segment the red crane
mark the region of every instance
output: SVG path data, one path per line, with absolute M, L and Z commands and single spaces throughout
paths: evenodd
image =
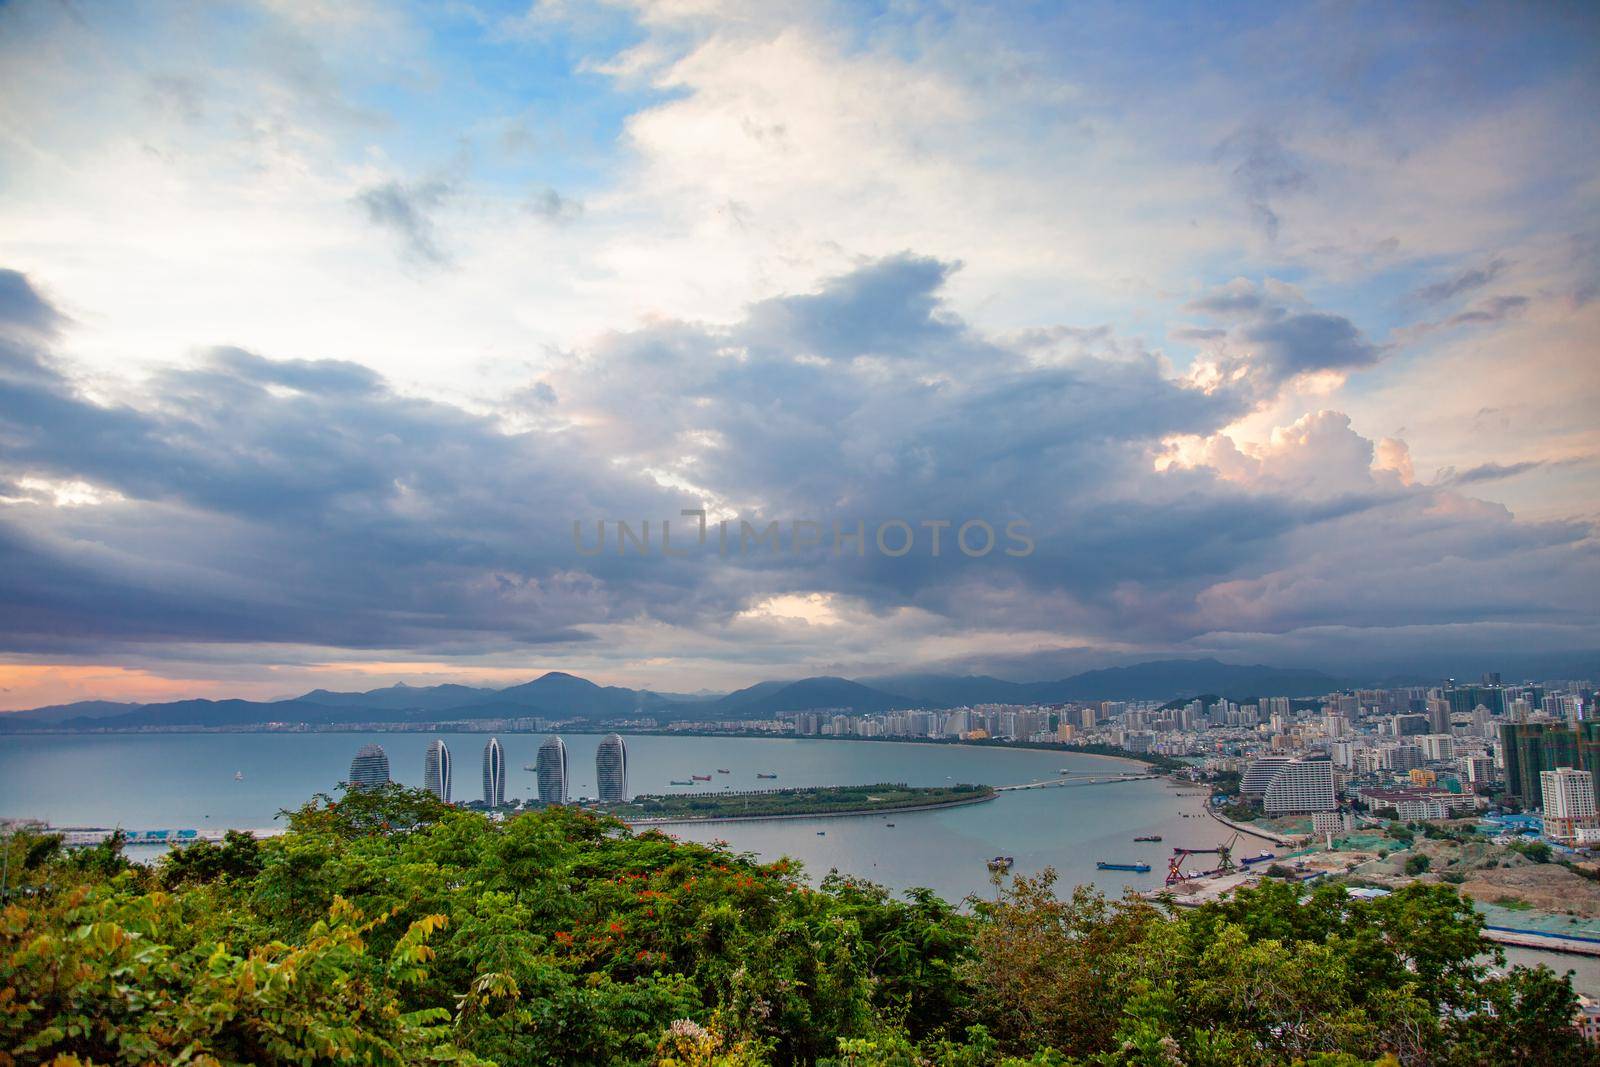
M 1165 884 L 1169 886 L 1183 880 L 1187 877 L 1183 872 L 1183 861 L 1190 855 L 1214 854 L 1218 857 L 1217 866 L 1204 874 L 1227 874 L 1236 869 L 1231 857 L 1231 850 L 1238 840 L 1238 833 L 1228 841 L 1213 848 L 1196 849 L 1175 847 L 1171 858 Z

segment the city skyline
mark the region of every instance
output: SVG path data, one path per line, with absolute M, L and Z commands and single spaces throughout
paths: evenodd
M 1200 13 L 1092 7 L 624 4 L 65 6 L 24 0 L 0 7 L 0 554 L 0 709 L 92 699 L 269 698 L 395 683 L 503 684 L 556 668 L 627 688 L 728 691 L 766 679 L 922 670 L 1037 679 L 1152 659 L 1199 656 L 1368 676 L 1600 649 L 1600 435 L 1591 416 L 1600 397 L 1600 83 L 1592 64 L 1600 20 L 1586 7 L 1342 8 L 1295 4 Z M 660 541 L 699 529 L 781 526 L 785 550 L 667 557 Z M 1025 523 L 1033 551 L 971 558 L 951 547 L 965 522 Z M 649 521 L 652 552 L 591 554 L 572 527 Z M 818 523 L 825 549 L 789 552 L 797 522 Z M 834 527 L 860 524 L 869 550 L 834 552 Z

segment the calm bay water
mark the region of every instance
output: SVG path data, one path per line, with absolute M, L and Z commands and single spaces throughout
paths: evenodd
M 789 855 L 817 879 L 833 867 L 899 889 L 925 885 L 951 901 L 991 892 L 985 862 L 997 854 L 1014 857 L 1018 873 L 1054 866 L 1063 889 L 1089 882 L 1110 894 L 1160 885 L 1172 846 L 1210 847 L 1232 834 L 1200 813 L 1204 798 L 1162 780 L 1004 792 L 993 802 L 942 810 L 880 816 L 672 825 L 667 830 L 689 840 L 722 841 L 767 860 Z M 12 736 L 0 740 L 0 816 L 38 818 L 59 826 L 147 828 L 263 828 L 275 826 L 278 809 L 296 806 L 347 777 L 350 758 L 365 742 L 384 746 L 396 782 L 421 786 L 424 749 L 433 736 L 443 736 L 454 758 L 454 800 L 481 797 L 481 754 L 488 734 L 231 733 L 211 734 Z M 1031 750 L 900 743 L 638 735 L 628 737 L 630 789 L 636 793 L 690 791 L 668 783 L 702 773 L 713 777 L 695 789 L 741 789 L 902 781 L 923 787 L 963 782 L 1003 786 L 1054 778 L 1061 767 L 1084 773 L 1128 769 L 1128 764 L 1096 757 Z M 508 797 L 529 797 L 535 790 L 531 765 L 544 734 L 501 734 L 510 771 Z M 1575 971 L 1579 990 L 1600 994 L 1600 960 L 1510 949 L 1509 961 Z M 594 758 L 599 734 L 565 734 L 573 797 L 595 793 Z M 1097 871 L 1098 860 L 1151 863 L 1150 874 Z M 1248 855 L 1265 844 L 1246 837 L 1235 851 Z M 1133 836 L 1162 834 L 1162 843 L 1134 843 Z M 758 780 L 756 773 L 778 773 L 778 781 Z
M 1212 820 L 1180 815 L 1197 811 L 1199 802 L 1160 780 L 1013 792 L 981 805 L 894 816 L 680 825 L 669 828 L 683 838 L 727 841 L 738 850 L 801 860 L 815 878 L 834 867 L 897 887 L 929 886 L 952 900 L 988 889 L 986 861 L 999 853 L 1014 857 L 1019 871 L 1055 865 L 1066 885 L 1091 881 L 1110 891 L 1158 884 L 1171 845 L 1209 846 L 1223 835 Z M 17 736 L 0 741 L 0 815 L 40 818 L 59 826 L 122 826 L 126 828 L 260 828 L 273 826 L 278 809 L 295 806 L 347 777 L 351 755 L 367 741 L 384 746 L 395 781 L 420 786 L 425 748 L 434 735 L 418 733 L 199 733 L 195 734 Z M 1058 769 L 1111 772 L 1130 765 L 1097 757 L 1039 751 L 899 743 L 638 735 L 628 737 L 630 789 L 634 792 L 689 792 L 668 783 L 699 773 L 713 776 L 696 789 L 742 789 L 900 781 L 925 787 L 963 782 L 1002 785 L 1057 778 Z M 479 798 L 484 734 L 442 734 L 454 757 L 454 800 Z M 531 765 L 544 734 L 504 734 L 511 797 L 529 797 L 535 790 Z M 566 734 L 572 796 L 594 795 L 597 734 Z M 1097 871 L 1095 861 L 1151 862 L 1149 875 Z M 1163 844 L 1135 843 L 1131 837 L 1155 832 L 1166 837 Z M 777 773 L 778 781 L 756 779 L 757 773 Z

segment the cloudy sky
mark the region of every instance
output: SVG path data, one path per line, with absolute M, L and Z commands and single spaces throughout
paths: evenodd
M 18 0 L 0 7 L 0 708 L 94 697 L 283 696 L 315 686 L 514 681 L 559 668 L 606 682 L 686 691 L 819 673 L 860 675 L 918 667 L 1036 678 L 1170 654 L 1354 671 L 1429 670 L 1600 646 L 1600 17 L 1584 5 L 1164 5 L 635 1 L 391 5 L 305 0 L 145 5 Z M 756 525 L 816 521 L 823 546 L 792 553 L 696 551 L 678 558 L 578 551 L 571 526 L 621 518 L 689 537 L 685 508 Z M 1032 554 L 931 552 L 928 521 L 1026 522 Z M 878 552 L 871 531 L 899 517 L 921 538 L 903 557 Z M 860 523 L 869 551 L 833 554 L 831 525 Z

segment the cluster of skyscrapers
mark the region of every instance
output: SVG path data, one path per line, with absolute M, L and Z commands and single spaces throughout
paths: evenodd
M 538 800 L 545 804 L 566 804 L 570 793 L 567 748 L 561 737 L 551 736 L 539 746 L 534 767 Z M 626 743 L 621 736 L 612 732 L 600 742 L 596 755 L 597 800 L 601 803 L 619 803 L 629 799 Z M 506 805 L 507 773 L 505 750 L 498 737 L 491 737 L 485 744 L 482 757 L 482 805 L 492 809 Z M 424 757 L 423 788 L 448 804 L 452 802 L 453 769 L 451 752 L 442 738 L 430 741 Z M 380 745 L 363 745 L 351 762 L 348 783 L 351 789 L 373 788 L 391 782 L 388 757 Z

